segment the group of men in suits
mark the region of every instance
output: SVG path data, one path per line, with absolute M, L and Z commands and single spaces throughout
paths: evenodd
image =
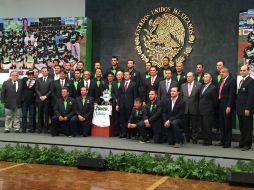
M 131 58 L 127 62 L 127 69 L 125 70 L 118 65 L 118 58 L 114 55 L 111 60 L 111 67 L 103 73 L 100 63 L 96 63 L 94 74 L 84 70 L 82 62 L 74 72 L 68 65 L 63 69 L 56 64 L 54 70 L 43 67 L 41 71 L 42 77 L 38 78 L 34 77 L 35 71 L 28 71 L 28 77 L 22 81 L 17 79 L 19 73 L 12 71 L 10 79 L 4 82 L 2 92 L 2 101 L 5 105 L 6 115 L 5 132 L 10 132 L 11 120 L 15 121 L 13 125 L 18 133 L 19 127 L 17 116 L 22 108 L 23 115 L 22 120 L 22 132 L 30 131 L 34 133 L 34 118 L 37 113 L 38 121 L 36 128 L 38 133 L 48 132 L 51 125 L 51 132 L 54 137 L 62 132 L 66 135 L 71 136 L 82 135 L 89 136 L 94 104 L 101 104 L 103 91 L 107 90 L 111 92 L 112 100 L 115 135 L 124 138 L 140 137 L 141 142 L 148 142 L 152 136 L 155 143 L 167 142 L 175 147 L 179 147 L 184 140 L 183 133 L 187 142 L 198 143 L 198 139 L 202 137 L 204 145 L 212 145 L 212 128 L 218 124 L 221 133 L 220 146 L 227 148 L 231 147 L 232 129 L 235 124 L 235 114 L 238 114 L 241 136 L 239 147 L 245 150 L 251 149 L 252 135 L 252 122 L 254 94 L 253 79 L 249 77 L 249 70 L 248 66 L 243 66 L 240 73 L 243 79 L 238 87 L 236 81 L 225 66 L 223 61 L 217 61 L 217 74 L 204 73 L 203 64 L 197 64 L 195 75 L 193 72 L 183 73 L 183 63 L 176 63 L 175 68 L 168 57 L 163 57 L 162 68 L 158 68 L 150 63 L 146 63 L 145 72 L 141 73 L 135 69 L 135 62 Z M 29 114 L 29 123 L 27 120 L 28 112 Z M 16 99 L 15 103 L 11 100 Z M 36 113 L 35 104 L 37 108 Z

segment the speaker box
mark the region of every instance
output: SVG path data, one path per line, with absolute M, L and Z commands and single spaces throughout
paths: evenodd
M 80 169 L 97 170 L 105 170 L 105 163 L 106 163 L 105 159 L 91 158 L 79 157 L 77 161 L 77 168 Z
M 243 186 L 250 187 L 254 187 L 254 173 L 235 172 L 233 172 L 229 174 L 228 179 L 228 183 L 231 185 Z

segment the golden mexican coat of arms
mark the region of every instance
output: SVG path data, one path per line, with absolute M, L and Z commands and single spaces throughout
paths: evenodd
M 169 7 L 161 7 L 152 10 L 141 19 L 136 29 L 135 36 L 135 45 L 136 49 L 142 60 L 146 62 L 150 61 L 153 65 L 162 66 L 161 60 L 166 56 L 171 59 L 171 65 L 173 66 L 175 62 L 181 62 L 185 61 L 186 57 L 192 52 L 192 45 L 195 40 L 194 29 L 192 23 L 187 15 L 180 11 L 180 10 Z

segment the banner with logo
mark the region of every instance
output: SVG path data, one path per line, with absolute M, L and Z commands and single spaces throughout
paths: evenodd
M 95 105 L 94 108 L 93 118 L 92 123 L 97 126 L 100 127 L 109 127 L 110 125 L 110 117 L 112 114 L 112 106 L 110 105 Z

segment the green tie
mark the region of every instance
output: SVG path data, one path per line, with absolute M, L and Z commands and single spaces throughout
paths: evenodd
M 221 78 L 221 76 L 219 74 L 217 77 L 218 84 L 220 82 Z
M 200 80 L 201 76 L 198 76 L 197 79 L 198 83 Z
M 100 85 L 100 80 L 97 80 L 97 87 L 101 86 Z
M 86 101 L 86 99 L 82 99 L 83 107 L 85 105 Z
M 178 83 L 181 77 L 180 73 L 179 75 L 178 73 L 177 78 Z
M 120 86 L 120 82 L 117 82 L 118 89 Z
M 151 103 L 150 108 L 150 112 L 154 111 L 153 110 L 153 103 Z
M 112 69 L 111 71 L 115 76 L 116 72 L 116 69 Z
M 67 101 L 65 99 L 64 103 L 64 107 L 66 111 L 67 105 Z
M 109 84 L 108 86 L 110 93 L 112 90 L 112 84 Z
M 78 87 L 78 81 L 76 80 L 74 80 L 74 85 L 76 91 Z
M 165 80 L 166 70 L 163 70 L 163 76 Z
M 146 74 L 146 79 L 151 77 L 150 76 L 149 74 Z
M 139 114 L 139 110 L 136 110 L 136 115 L 138 118 Z

